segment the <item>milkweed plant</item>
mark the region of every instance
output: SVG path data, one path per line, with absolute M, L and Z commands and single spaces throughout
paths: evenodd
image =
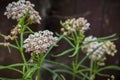
M 0 79 L 3 80 L 44 80 L 44 78 L 40 75 L 42 75 L 41 70 L 46 70 L 52 74 L 51 77 L 52 80 L 67 80 L 67 78 L 63 75 L 66 74 L 71 77 L 71 80 L 95 80 L 96 76 L 101 76 L 110 78 L 107 80 L 115 80 L 115 76 L 114 75 L 104 74 L 101 72 L 104 70 L 109 70 L 107 69 L 116 70 L 120 70 L 120 67 L 115 65 L 111 65 L 107 66 L 105 64 L 105 60 L 107 60 L 107 55 L 113 56 L 116 54 L 117 50 L 116 51 L 116 46 L 113 41 L 117 40 L 117 38 L 115 34 L 109 36 L 98 38 L 91 35 L 87 37 L 86 37 L 84 33 L 89 29 L 90 29 L 90 24 L 86 19 L 82 17 L 70 19 L 68 19 L 64 21 L 60 21 L 61 27 L 62 25 L 61 32 L 63 34 L 54 33 L 48 30 L 41 30 L 37 32 L 32 31 L 29 26 L 34 23 L 36 23 L 40 24 L 41 17 L 39 16 L 39 12 L 38 12 L 33 8 L 36 6 L 29 1 L 21 0 L 20 0 L 16 2 L 9 3 L 4 14 L 5 15 L 6 15 L 8 19 L 10 18 L 17 21 L 18 22 L 15 27 L 11 30 L 9 35 L 5 35 L 1 33 L 0 34 L 1 37 L 3 37 L 5 42 L 0 42 L 0 46 L 11 47 L 17 49 L 21 55 L 22 61 L 23 59 L 22 63 L 11 64 L 6 66 L 0 65 L 0 70 L 7 69 L 9 69 L 17 72 L 21 74 L 22 76 L 21 78 L 15 79 L 5 78 L 1 76 Z M 71 47 L 56 55 L 50 54 L 52 49 L 54 52 L 54 47 L 60 48 L 58 44 L 60 40 L 65 40 Z M 46 58 L 49 55 L 47 54 L 51 55 L 56 58 L 67 55 L 69 59 L 70 58 L 73 58 L 70 65 L 65 64 L 60 62 L 50 60 Z M 44 63 L 48 63 L 51 65 L 59 66 L 60 68 L 51 69 L 46 65 L 44 65 Z M 31 55 L 28 61 L 25 56 L 26 53 L 28 53 Z M 89 65 L 85 65 L 84 63 L 89 60 Z M 82 53 L 83 54 L 85 55 L 80 59 L 79 57 Z M 14 44 L 9 42 L 11 41 L 9 40 L 14 41 Z M 17 67 L 21 67 L 21 69 L 15 68 Z M 28 36 L 27 38 L 25 37 Z

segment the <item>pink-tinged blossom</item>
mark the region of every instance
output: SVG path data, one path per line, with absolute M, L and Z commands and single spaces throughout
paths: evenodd
M 56 40 L 57 42 L 58 38 L 53 36 L 53 32 L 47 30 L 43 31 L 35 32 L 34 34 L 30 34 L 26 40 L 24 40 L 24 45 L 23 46 L 26 50 L 24 51 L 29 52 L 33 52 L 37 54 L 40 53 L 45 53 L 48 49 L 50 46 L 55 46 L 56 44 Z
M 27 18 L 31 21 L 33 22 L 31 23 L 40 23 L 41 17 L 40 18 L 39 14 L 34 8 L 35 5 L 30 2 L 31 1 L 20 0 L 19 1 L 10 3 L 8 5 L 6 8 L 6 12 L 3 14 L 6 15 L 9 20 L 9 18 L 16 19 L 18 22 L 29 10 L 29 18 Z
M 114 43 L 108 40 L 109 41 L 101 42 L 95 41 L 93 40 L 97 40 L 97 38 L 92 36 L 88 36 L 90 37 L 86 37 L 84 40 L 84 42 L 93 41 L 93 42 L 88 43 L 82 46 L 82 51 L 86 53 L 87 55 L 92 52 L 93 52 L 89 57 L 89 58 L 94 60 L 98 60 L 102 59 L 105 60 L 105 55 L 107 54 L 113 56 L 114 56 L 116 52 L 117 52 L 116 47 Z M 98 47 L 98 48 L 96 51 L 95 49 Z

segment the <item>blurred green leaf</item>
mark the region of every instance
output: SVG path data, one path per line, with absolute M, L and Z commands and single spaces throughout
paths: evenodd
M 31 75 L 39 68 L 36 66 L 34 67 L 33 67 L 27 71 L 24 75 L 25 80 L 26 79 L 31 77 Z
M 75 47 L 73 44 L 68 38 L 64 37 L 63 38 L 73 47 Z
M 108 74 L 98 73 L 97 74 L 97 75 L 105 77 L 110 77 Z
M 119 70 L 120 72 L 120 66 L 116 66 L 112 65 L 114 66 L 106 66 L 99 69 L 98 68 L 98 72 L 100 72 L 104 70 L 111 70 L 109 69 L 114 70 Z
M 115 36 L 117 35 L 115 34 L 111 35 L 106 37 L 98 38 L 94 40 L 87 41 L 83 41 L 84 46 L 85 44 L 89 44 L 89 43 L 97 41 L 100 42 L 109 41 L 107 40 L 113 41 L 119 39 Z
M 55 55 L 52 56 L 57 57 L 58 57 L 68 54 L 75 49 L 73 48 L 66 50 L 63 52 L 59 54 Z
M 56 65 L 56 66 L 60 66 L 70 70 L 72 70 L 70 67 L 62 63 L 57 62 L 53 61 L 52 61 L 45 59 L 45 62 Z

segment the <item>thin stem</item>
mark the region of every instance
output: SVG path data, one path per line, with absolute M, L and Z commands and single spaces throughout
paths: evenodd
M 76 72 L 76 65 L 73 61 L 73 71 L 72 80 L 75 80 Z
M 25 58 L 24 54 L 22 50 L 20 50 L 21 55 L 24 63 L 25 65 L 24 64 L 23 68 L 28 65 L 26 65 L 27 63 L 27 62 Z M 25 72 L 24 68 L 23 71 L 24 72 Z M 27 67 L 27 68 L 28 68 L 29 67 Z
M 97 73 L 96 73 L 98 68 L 97 61 L 95 61 L 91 60 L 91 65 L 90 69 L 91 67 L 90 74 L 90 80 L 95 80 L 95 77 Z
M 44 54 L 45 53 L 40 53 L 40 55 L 38 55 L 38 65 L 37 76 L 37 80 L 40 80 L 41 78 L 41 72 L 40 74 L 41 70 L 40 72 L 42 61 L 43 59 L 44 61 L 44 56 L 43 58 Z
M 21 73 L 19 74 L 23 74 L 23 72 L 17 69 L 10 66 L 0 66 L 0 70 L 7 69 L 8 69 Z
M 23 50 L 23 32 L 21 32 L 20 37 L 20 46 L 21 44 L 20 48 L 20 52 L 24 63 L 26 63 L 26 61 Z
M 33 31 L 26 25 L 25 27 L 27 28 L 29 32 L 33 34 L 35 32 Z
M 73 75 L 72 80 L 75 80 L 76 79 L 76 75 L 78 71 L 78 66 L 77 68 L 78 63 L 79 51 L 79 41 L 77 39 L 75 43 L 76 43 L 75 46 L 76 44 L 75 51 L 75 63 L 73 63 Z
M 4 38 L 7 36 L 5 35 L 0 33 L 0 36 Z
M 97 73 L 95 73 L 99 71 L 97 71 L 98 67 L 97 61 L 94 61 L 93 64 L 93 80 L 95 80 L 95 77 Z
M 24 25 L 21 26 L 20 39 L 20 49 L 19 50 L 21 54 L 22 59 L 25 65 L 23 67 L 23 72 L 24 74 L 26 68 L 28 71 L 28 65 L 26 65 L 27 63 L 24 53 L 23 46 L 23 42 L 24 30 L 25 29 Z
M 78 64 L 79 52 L 78 54 L 79 48 L 79 44 L 78 42 L 76 49 L 77 47 L 76 51 L 77 51 L 75 58 L 75 63 Z
M 93 69 L 94 65 L 93 67 L 94 63 L 93 60 L 91 60 L 90 65 L 90 80 L 94 80 L 92 79 L 93 73 Z
M 38 68 L 37 74 L 38 72 L 37 76 L 37 80 L 40 80 L 40 76 L 41 76 L 40 72 L 40 68 Z
M 20 47 L 19 43 L 16 37 L 15 40 L 16 44 L 19 48 Z
M 20 49 L 18 47 L 12 44 L 7 45 L 11 47 L 13 48 L 18 49 Z M 5 43 L 1 43 L 0 41 L 0 45 L 4 46 Z

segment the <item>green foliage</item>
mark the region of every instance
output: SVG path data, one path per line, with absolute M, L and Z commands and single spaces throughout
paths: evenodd
M 49 60 L 46 58 L 51 52 L 52 49 L 54 49 L 54 46 L 50 46 L 47 52 L 43 53 L 35 54 L 36 53 L 31 53 L 31 57 L 30 60 L 27 60 L 25 56 L 25 52 L 23 47 L 24 41 L 24 36 L 27 34 L 34 34 L 35 32 L 30 29 L 29 26 L 31 23 L 32 25 L 32 21 L 28 20 L 29 12 L 29 10 L 21 19 L 18 23 L 20 30 L 19 35 L 14 35 L 20 38 L 15 38 L 13 41 L 16 43 L 14 44 L 10 44 L 12 43 L 7 44 L 3 42 L 0 42 L 0 46 L 12 47 L 13 48 L 17 49 L 21 55 L 20 57 L 21 57 L 23 61 L 22 63 L 18 63 L 5 66 L 1 65 L 0 66 L 0 70 L 7 69 L 15 71 L 21 74 L 22 76 L 22 78 L 20 79 L 12 79 L 0 77 L 1 80 L 33 80 L 34 75 L 36 74 L 35 79 L 36 80 L 43 80 L 41 75 L 41 71 L 42 69 L 47 71 L 51 73 L 53 75 L 51 76 L 53 80 L 67 80 L 65 76 L 63 75 L 65 74 L 69 75 L 72 79 L 70 80 L 77 80 L 75 79 L 84 80 L 95 80 L 96 75 L 100 76 L 109 77 L 109 74 L 103 74 L 102 71 L 105 70 L 119 70 L 120 72 L 120 67 L 115 65 L 105 66 L 101 66 L 97 64 L 98 60 L 88 60 L 90 61 L 89 66 L 84 65 L 84 64 L 94 52 L 95 52 L 103 45 L 100 45 L 97 47 L 91 52 L 84 56 L 80 59 L 79 60 L 79 55 L 80 57 L 82 53 L 80 53 L 81 47 L 87 44 L 94 42 L 98 42 L 113 41 L 118 39 L 116 36 L 116 34 L 111 35 L 106 37 L 98 38 L 94 40 L 86 41 L 84 41 L 85 37 L 84 33 L 81 32 L 77 30 L 72 32 L 70 35 L 66 35 L 62 34 L 63 35 L 56 33 L 56 34 L 58 37 L 58 39 L 56 43 L 57 45 L 63 38 L 70 46 L 70 48 L 69 48 L 61 53 L 60 53 L 56 55 L 51 54 L 54 57 L 58 58 L 62 56 L 66 56 L 66 54 L 68 58 L 73 58 L 72 63 L 71 61 L 70 65 L 69 65 L 62 63 Z M 58 68 L 52 69 L 44 65 L 43 64 L 43 63 L 47 63 L 52 65 L 56 67 Z M 60 23 L 62 26 L 62 27 L 66 29 L 68 27 L 65 23 L 61 21 Z M 0 36 L 4 38 L 8 36 L 5 35 L 0 33 Z M 84 25 L 80 25 L 82 26 L 77 26 L 79 28 L 84 27 Z M 21 67 L 23 69 L 18 69 L 17 67 Z M 57 46 L 58 48 L 60 47 L 58 46 Z

